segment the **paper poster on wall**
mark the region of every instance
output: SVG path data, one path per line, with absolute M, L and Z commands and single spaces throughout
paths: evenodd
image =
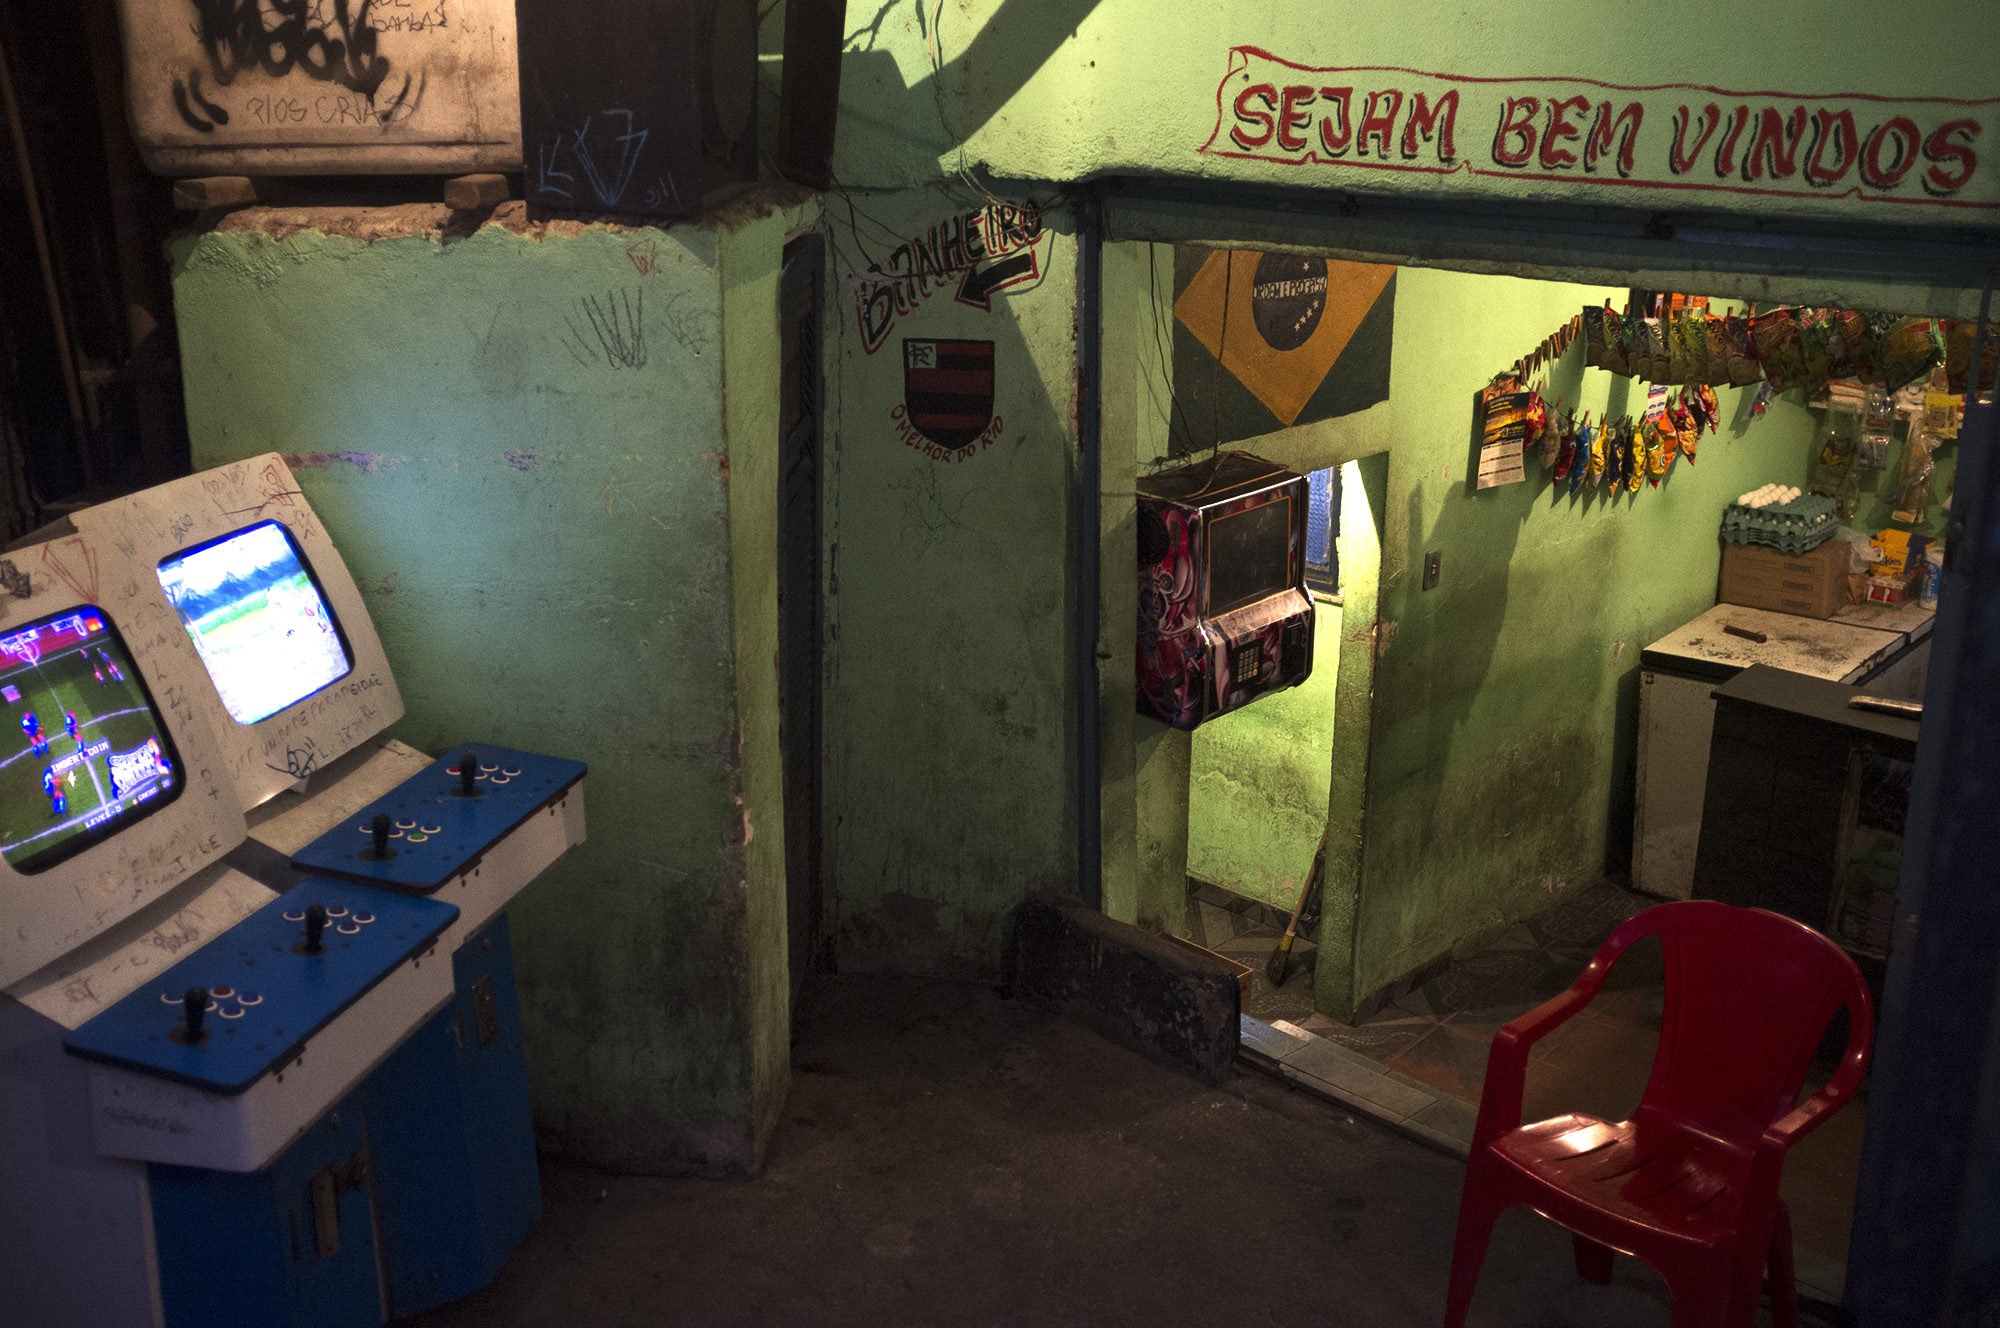
M 1217 250 L 1185 244 L 1176 247 L 1173 322 L 1174 389 L 1173 454 L 1181 454 L 1348 414 L 1387 399 L 1393 330 L 1394 267 L 1291 254 Z

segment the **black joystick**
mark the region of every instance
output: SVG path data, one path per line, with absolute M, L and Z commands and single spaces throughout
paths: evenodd
M 311 904 L 305 911 L 305 940 L 299 952 L 308 955 L 317 955 L 323 953 L 325 947 L 320 939 L 328 921 L 328 915 L 325 907 L 319 904 Z
M 374 816 L 371 825 L 373 840 L 373 856 L 378 861 L 386 860 L 390 855 L 388 845 L 391 822 L 389 815 L 385 813 L 379 813 Z
M 475 781 L 478 767 L 476 755 L 468 752 L 461 757 L 459 765 L 460 784 L 456 792 L 457 796 L 466 797 L 477 797 L 479 792 L 475 786 Z
M 204 1027 L 205 1013 L 210 997 L 205 988 L 191 987 L 185 992 L 182 1002 L 184 1014 L 184 1027 L 180 1041 L 185 1045 L 199 1044 L 207 1035 Z

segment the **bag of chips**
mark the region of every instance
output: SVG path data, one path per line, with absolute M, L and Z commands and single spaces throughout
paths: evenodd
M 1943 320 L 1943 339 L 1945 350 L 1945 368 L 1952 390 L 1963 392 L 1971 362 L 1972 343 L 1977 329 L 1973 322 L 1962 320 Z M 2000 328 L 1989 322 L 1983 349 L 1979 387 L 1980 392 L 1993 390 L 2000 372 Z
M 1595 349 L 1599 366 L 1610 372 L 1629 377 L 1633 372 L 1627 347 L 1627 334 L 1624 323 L 1616 311 L 1607 306 L 1596 310 L 1596 335 L 1590 339 Z
M 1763 382 L 1763 371 L 1755 355 L 1750 320 L 1737 314 L 1722 318 L 1722 333 L 1727 361 L 1725 377 L 1719 378 L 1717 382 L 1740 387 Z
M 1604 319 L 1605 309 L 1597 306 L 1585 306 L 1581 313 L 1581 334 L 1585 347 L 1585 367 L 1603 368 L 1606 349 L 1609 343 L 1604 331 Z
M 1829 380 L 1830 358 L 1830 322 L 1828 309 L 1804 308 L 1799 311 L 1798 316 L 1800 346 L 1805 365 L 1804 382 L 1809 397 L 1823 392 Z
M 1573 495 L 1579 492 L 1588 473 L 1596 432 L 1586 418 L 1585 423 L 1578 429 L 1575 453 L 1568 475 L 1568 493 Z
M 1608 464 L 1609 444 L 1612 431 L 1608 423 L 1599 427 L 1592 440 L 1586 477 L 1586 482 L 1594 486 L 1602 483 Z
M 1757 315 L 1751 322 L 1752 351 L 1762 366 L 1764 378 L 1774 392 L 1782 392 L 1801 385 L 1805 380 L 1805 364 L 1800 342 L 1800 329 L 1793 310 L 1788 306 Z
M 1896 320 L 1881 338 L 1880 345 L 1882 375 L 1887 391 L 1895 392 L 1915 381 L 1943 363 L 1944 354 L 1931 320 L 1927 318 L 1907 317 Z
M 1697 446 L 1699 439 L 1699 428 L 1684 401 L 1676 404 L 1671 414 L 1672 422 L 1680 452 L 1691 465 L 1695 463 Z
M 1638 492 L 1644 480 L 1647 467 L 1644 445 L 1638 428 L 1629 416 L 1621 422 L 1628 454 L 1628 466 L 1626 484 L 1628 491 L 1634 493 Z
M 1865 370 L 1864 345 L 1866 338 L 1866 322 L 1862 314 L 1852 310 L 1828 310 L 1827 326 L 1828 375 L 1831 380 L 1860 377 Z

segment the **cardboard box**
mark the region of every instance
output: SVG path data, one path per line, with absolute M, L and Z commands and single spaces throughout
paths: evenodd
M 1827 540 L 1805 555 L 1789 555 L 1763 545 L 1724 544 L 1718 601 L 1825 619 L 1847 604 L 1848 543 L 1837 538 Z

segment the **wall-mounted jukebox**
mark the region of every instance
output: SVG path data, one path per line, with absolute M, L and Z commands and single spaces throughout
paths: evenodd
M 1311 670 L 1315 607 L 1305 585 L 1308 488 L 1306 477 L 1243 452 L 1222 452 L 1214 458 L 1147 477 L 1138 484 L 1140 582 L 1138 654 L 1139 709 L 1185 731 L 1267 693 L 1305 681 Z

